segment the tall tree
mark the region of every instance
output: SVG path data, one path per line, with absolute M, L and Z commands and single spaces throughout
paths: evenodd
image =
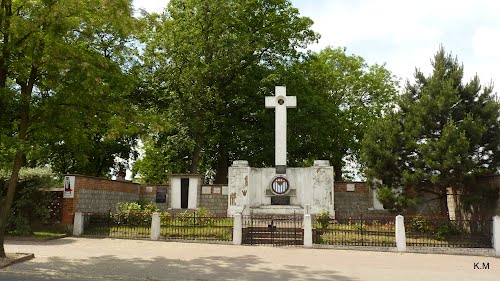
M 0 217 L 0 256 L 5 256 L 3 244 L 6 219 L 14 197 L 20 169 L 24 164 L 27 155 L 33 152 L 36 146 L 49 143 L 54 139 L 47 137 L 52 129 L 70 130 L 75 118 L 99 119 L 97 112 L 110 109 L 102 107 L 118 100 L 118 96 L 125 88 L 116 88 L 121 85 L 126 85 L 125 69 L 121 64 L 124 59 L 123 52 L 126 48 L 126 41 L 134 25 L 130 0 L 106 0 L 28 1 L 2 0 L 0 8 L 0 86 L 2 106 L 7 105 L 12 115 L 8 116 L 2 114 L 2 124 L 9 124 L 1 130 L 0 147 L 2 151 L 2 160 L 10 160 L 12 164 L 6 167 L 11 174 L 7 187 L 1 192 Z M 78 115 L 63 115 L 70 108 L 74 108 Z M 86 137 L 75 134 L 73 138 Z
M 289 85 L 290 93 L 297 96 L 299 103 L 298 107 L 290 115 L 290 148 L 289 153 L 290 165 L 299 166 L 311 166 L 314 159 L 322 159 L 329 160 L 334 167 L 336 181 L 351 176 L 349 172 L 348 163 L 359 163 L 359 152 L 361 148 L 361 143 L 372 120 L 380 117 L 391 106 L 397 91 L 397 82 L 394 76 L 385 67 L 376 64 L 370 65 L 360 56 L 348 55 L 345 49 L 329 47 L 317 53 L 313 53 L 304 60 L 297 63 L 287 70 L 285 85 Z
M 500 105 L 492 93 L 492 86 L 482 87 L 477 76 L 466 84 L 462 83 L 464 67 L 441 47 L 432 60 L 433 72 L 428 78 L 421 71 L 416 71 L 414 84 L 408 83 L 405 92 L 398 101 L 398 109 L 373 124 L 363 144 L 363 157 L 368 178 L 377 178 L 390 188 L 402 189 L 404 196 L 411 189 L 415 189 L 418 193 L 422 191 L 432 192 L 440 198 L 442 215 L 447 215 L 446 194 L 448 187 L 461 190 L 475 189 L 474 181 L 478 175 L 497 173 L 500 166 Z
M 161 15 L 154 14 L 147 17 L 147 31 L 143 38 L 145 42 L 143 78 L 144 83 L 140 88 L 142 94 L 148 93 L 155 98 L 155 105 L 149 104 L 151 110 L 162 113 L 166 117 L 165 128 L 162 133 L 151 132 L 171 139 L 183 133 L 183 142 L 188 149 L 182 151 L 190 161 L 189 171 L 193 173 L 200 172 L 199 165 L 205 163 L 209 166 L 214 165 L 221 171 L 226 170 L 229 159 L 229 150 L 227 146 L 228 131 L 232 130 L 230 126 L 236 112 L 242 107 L 246 107 L 246 101 L 252 102 L 263 97 L 257 83 L 278 64 L 297 56 L 297 49 L 302 48 L 319 37 L 310 28 L 313 22 L 305 17 L 300 17 L 298 10 L 293 8 L 289 0 L 210 1 L 194 0 L 175 0 L 170 2 L 165 12 Z M 255 81 L 252 88 L 242 91 L 241 84 L 248 85 L 247 81 Z M 226 180 L 224 175 L 218 175 L 221 181 Z M 212 151 L 216 156 L 208 155 Z M 186 158 L 181 157 L 181 163 Z

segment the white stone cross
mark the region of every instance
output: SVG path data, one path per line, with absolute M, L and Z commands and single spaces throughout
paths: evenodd
M 275 86 L 275 96 L 269 96 L 265 97 L 265 104 L 266 108 L 275 108 L 275 159 L 276 173 L 286 173 L 287 153 L 287 108 L 295 108 L 297 103 L 295 96 L 286 96 L 286 86 Z

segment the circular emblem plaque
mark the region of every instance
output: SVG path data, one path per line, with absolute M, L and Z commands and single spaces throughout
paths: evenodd
M 279 195 L 283 195 L 289 191 L 290 187 L 290 185 L 288 181 L 285 177 L 281 176 L 278 176 L 272 181 L 271 186 L 271 190 L 274 194 Z

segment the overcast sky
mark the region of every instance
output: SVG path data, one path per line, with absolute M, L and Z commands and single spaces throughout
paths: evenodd
M 318 44 L 310 46 L 311 50 L 318 51 L 327 46 L 338 47 L 346 47 L 348 52 L 361 56 L 370 63 L 386 64 L 387 68 L 404 81 L 412 78 L 416 67 L 428 74 L 431 70 L 430 60 L 442 44 L 448 52 L 453 53 L 465 66 L 465 76 L 467 80 L 477 73 L 483 84 L 494 83 L 496 93 L 500 87 L 500 0 L 421 0 L 417 1 L 393 0 L 292 0 L 293 5 L 299 9 L 301 15 L 309 17 L 314 21 L 313 29 L 322 36 Z M 149 12 L 161 12 L 166 6 L 169 0 L 134 0 L 135 9 L 142 8 Z

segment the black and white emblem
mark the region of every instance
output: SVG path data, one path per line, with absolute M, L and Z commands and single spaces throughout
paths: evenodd
M 271 191 L 276 195 L 282 195 L 286 194 L 289 190 L 290 189 L 290 185 L 288 181 L 285 177 L 281 176 L 278 176 L 272 181 L 271 186 Z

